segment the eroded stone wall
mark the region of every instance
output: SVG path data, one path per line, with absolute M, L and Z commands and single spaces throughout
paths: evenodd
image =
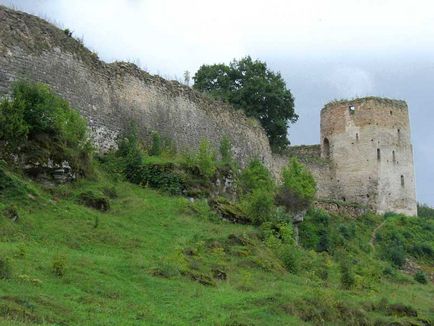
M 176 82 L 168 81 L 140 70 L 134 64 L 122 63 L 107 64 L 99 60 L 96 55 L 85 48 L 81 43 L 50 24 L 34 16 L 8 9 L 0 5 L 0 94 L 10 92 L 11 83 L 18 79 L 25 79 L 47 83 L 61 96 L 66 99 L 86 117 L 92 132 L 92 138 L 100 150 L 106 150 L 115 145 L 115 140 L 119 132 L 128 127 L 131 120 L 137 123 L 142 136 L 146 139 L 153 130 L 173 140 L 178 150 L 195 150 L 202 139 L 209 139 L 217 149 L 222 136 L 228 136 L 232 143 L 235 156 L 243 166 L 251 157 L 257 157 L 263 160 L 268 167 L 272 168 L 271 152 L 266 134 L 255 120 L 247 118 L 241 111 L 237 111 L 225 103 L 214 101 L 187 87 Z
M 93 139 L 100 150 L 105 151 L 113 147 L 119 132 L 130 127 L 132 120 L 136 123 L 143 138 L 148 140 L 151 132 L 155 131 L 172 140 L 179 151 L 191 151 L 196 149 L 202 139 L 209 139 L 217 149 L 223 136 L 228 136 L 232 143 L 235 156 L 243 167 L 252 157 L 261 159 L 277 179 L 290 157 L 298 157 L 311 171 L 317 181 L 318 199 L 335 199 L 365 204 L 379 212 L 396 211 L 412 215 L 416 213 L 415 185 L 407 106 L 403 101 L 373 98 L 330 103 L 321 112 L 321 145 L 303 146 L 291 146 L 284 155 L 272 155 L 266 134 L 256 120 L 250 119 L 227 104 L 210 99 L 186 86 L 151 75 L 128 63 L 118 63 L 106 64 L 74 38 L 39 18 L 0 6 L 0 95 L 8 93 L 12 82 L 19 79 L 25 79 L 47 83 L 61 96 L 65 98 L 87 118 Z

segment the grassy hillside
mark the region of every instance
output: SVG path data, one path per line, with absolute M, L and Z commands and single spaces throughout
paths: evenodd
M 239 325 L 432 325 L 434 318 L 434 288 L 432 282 L 434 254 L 434 220 L 430 208 L 424 207 L 421 219 L 389 214 L 384 216 L 368 215 L 356 219 L 344 216 L 332 216 L 323 211 L 311 208 L 299 228 L 299 246 L 296 241 L 291 217 L 310 206 L 315 194 L 315 180 L 297 160 L 292 160 L 283 171 L 283 183 L 277 185 L 264 165 L 257 159 L 241 170 L 231 156 L 232 147 L 227 139 L 222 139 L 219 154 L 204 140 L 196 153 L 176 154 L 169 141 L 153 133 L 151 146 L 144 147 L 135 131 L 120 137 L 117 151 L 95 159 L 84 120 L 65 102 L 41 84 L 17 83 L 12 98 L 0 100 L 0 325 Z M 69 161 L 69 168 L 64 168 L 64 160 Z
M 299 325 L 307 324 L 351 325 L 430 325 L 433 320 L 434 287 L 430 284 L 421 284 L 391 267 L 388 276 L 382 272 L 391 264 L 379 260 L 369 243 L 372 230 L 384 220 L 379 216 L 370 216 L 358 221 L 311 212 L 301 229 L 301 242 L 305 248 L 295 249 L 294 269 L 291 273 L 262 238 L 258 228 L 221 221 L 209 209 L 206 203 L 199 200 L 193 203 L 183 197 L 169 196 L 121 181 L 113 180 L 101 171 L 97 177 L 52 190 L 42 189 L 39 185 L 9 172 L 2 167 L 0 211 L 15 206 L 20 218 L 15 222 L 5 216 L 0 217 L 0 275 L 6 276 L 0 279 L 0 325 L 52 324 L 57 325 Z M 109 212 L 101 212 L 80 204 L 80 194 L 90 191 L 111 196 Z M 350 256 L 354 283 L 349 289 L 344 289 L 341 280 L 341 268 L 336 258 L 342 250 Z M 390 216 L 387 224 L 406 218 Z M 324 229 L 329 230 L 328 239 L 324 240 Z

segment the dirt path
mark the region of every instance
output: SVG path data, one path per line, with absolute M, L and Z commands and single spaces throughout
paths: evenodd
M 386 220 L 383 221 L 383 222 L 376 227 L 373 231 L 371 235 L 371 238 L 369 244 L 372 248 L 375 253 L 375 247 L 376 235 L 379 229 L 383 227 L 386 222 Z

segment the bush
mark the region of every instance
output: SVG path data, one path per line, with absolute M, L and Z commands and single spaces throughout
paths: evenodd
M 312 175 L 296 158 L 293 158 L 283 170 L 282 174 L 283 180 L 283 184 L 280 188 L 276 197 L 277 204 L 284 206 L 288 211 L 297 212 L 307 209 L 309 207 L 315 196 L 316 190 L 316 184 Z
M 221 140 L 219 149 L 221 162 L 224 165 L 231 166 L 234 162 L 232 152 L 232 145 L 229 138 L 225 135 Z
M 291 245 L 295 243 L 293 236 L 294 236 L 294 232 L 293 228 L 292 223 L 277 221 L 279 222 L 266 222 L 262 224 L 260 228 L 261 230 L 261 236 L 263 240 L 267 243 L 270 238 L 274 238 L 278 240 L 278 242 L 287 245 Z
M 318 252 L 329 252 L 330 250 L 330 243 L 328 229 L 324 228 L 323 228 L 319 230 L 319 239 L 318 244 L 316 250 Z
M 0 257 L 0 279 L 10 279 L 12 275 L 12 269 L 11 267 L 8 259 Z
M 143 164 L 144 158 L 143 150 L 139 141 L 137 127 L 133 122 L 119 137 L 118 140 L 118 149 L 116 152 L 116 156 L 120 159 L 119 163 L 121 172 L 129 181 L 137 170 Z
M 184 182 L 182 176 L 177 173 L 174 164 L 170 163 L 153 164 L 151 163 L 147 164 L 145 163 L 135 168 L 134 173 L 129 173 L 128 178 L 131 182 L 144 186 L 148 186 L 153 188 L 158 189 L 173 195 L 180 195 L 184 187 Z
M 434 250 L 432 246 L 430 244 L 426 243 L 416 243 L 409 249 L 410 254 L 418 258 L 425 258 L 433 260 L 434 258 Z
M 241 202 L 241 206 L 246 215 L 249 217 L 254 224 L 259 225 L 265 222 L 270 220 L 273 216 L 275 211 L 273 194 L 263 190 L 257 189 L 251 193 L 245 196 L 244 197 Z
M 66 269 L 66 257 L 65 257 L 61 255 L 56 255 L 52 260 L 52 265 L 51 267 L 53 274 L 59 277 L 63 277 L 65 275 Z
M 7 207 L 3 210 L 3 215 L 9 219 L 14 222 L 18 221 L 19 217 L 19 214 L 16 206 L 15 205 L 11 205 Z
M 344 289 L 349 289 L 353 287 L 355 283 L 355 279 L 350 266 L 349 262 L 345 260 L 344 260 L 340 262 L 340 278 L 341 284 Z
M 293 247 L 286 246 L 281 248 L 280 251 L 279 257 L 283 263 L 287 271 L 294 274 L 298 273 L 300 269 L 300 258 L 297 249 Z
M 239 185 L 240 189 L 243 194 L 250 193 L 258 189 L 267 192 L 273 193 L 275 190 L 275 184 L 269 171 L 259 160 L 256 159 L 251 161 L 247 167 L 242 170 L 238 180 Z
M 299 229 L 300 239 L 300 243 L 304 248 L 313 250 L 321 252 L 331 252 L 333 248 L 332 235 L 331 237 L 330 217 L 325 211 L 316 209 L 310 209 L 306 215 L 303 223 L 300 223 Z
M 215 174 L 217 168 L 216 163 L 216 154 L 210 142 L 204 139 L 200 144 L 198 152 L 196 156 L 196 162 L 203 176 L 210 178 Z
M 197 169 L 200 175 L 208 179 L 214 176 L 217 170 L 217 160 L 215 151 L 213 148 L 211 143 L 207 140 L 202 140 L 199 146 L 197 153 L 191 154 L 185 157 L 186 164 L 192 169 Z
M 271 249 L 282 262 L 286 270 L 292 273 L 297 273 L 300 268 L 300 253 L 297 247 L 294 246 L 295 242 L 293 236 L 294 233 L 292 223 L 282 222 L 266 222 L 261 225 L 261 236 L 267 247 Z
M 429 206 L 426 204 L 418 203 L 417 206 L 417 213 L 418 217 L 429 217 L 434 218 L 434 208 Z
M 151 147 L 149 151 L 149 155 L 153 156 L 157 156 L 161 155 L 162 149 L 161 139 L 160 135 L 156 132 L 153 132 L 151 136 L 152 140 Z
M 88 191 L 81 193 L 79 196 L 79 202 L 84 205 L 104 212 L 109 210 L 110 208 L 110 202 L 108 198 L 101 194 L 99 194 L 93 191 Z
M 405 252 L 403 248 L 401 247 L 391 247 L 393 248 L 389 248 L 389 250 L 387 253 L 387 258 L 397 267 L 401 267 L 404 265 L 405 261 Z
M 396 275 L 396 273 L 393 267 L 391 266 L 386 266 L 383 271 L 383 275 L 392 277 Z
M 427 278 L 426 274 L 420 271 L 419 271 L 415 274 L 414 278 L 416 281 L 422 284 L 427 284 L 428 281 Z
M 0 141 L 4 144 L 6 154 L 17 154 L 25 158 L 26 162 L 45 164 L 50 160 L 59 165 L 66 160 L 73 170 L 79 174 L 84 175 L 90 172 L 92 147 L 88 137 L 86 121 L 80 116 L 78 112 L 70 107 L 68 102 L 53 93 L 47 85 L 36 83 L 35 84 L 21 81 L 14 84 L 11 99 L 3 99 L 0 105 Z

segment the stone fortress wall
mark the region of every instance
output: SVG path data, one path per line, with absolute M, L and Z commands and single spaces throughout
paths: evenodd
M 66 99 L 87 118 L 96 144 L 102 151 L 114 146 L 117 134 L 133 120 L 138 125 L 143 137 L 147 138 L 154 131 L 174 141 L 174 145 L 180 150 L 195 150 L 203 139 L 209 139 L 217 148 L 224 135 L 231 139 L 235 155 L 240 162 L 244 164 L 252 157 L 260 157 L 271 169 L 272 165 L 271 150 L 265 133 L 256 120 L 247 118 L 241 111 L 234 110 L 227 104 L 212 100 L 186 86 L 147 73 L 128 63 L 119 63 L 107 64 L 99 60 L 96 55 L 84 47 L 81 43 L 47 22 L 34 16 L 8 9 L 0 5 L 0 94 L 9 92 L 11 83 L 18 79 L 25 79 L 47 83 L 58 94 Z
M 106 64 L 79 42 L 51 24 L 37 17 L 0 6 L 0 94 L 8 94 L 12 81 L 25 79 L 47 83 L 53 90 L 66 99 L 87 118 L 93 139 L 100 150 L 105 151 L 114 146 L 116 136 L 134 120 L 146 141 L 153 130 L 172 140 L 178 150 L 195 150 L 203 139 L 209 139 L 217 149 L 223 136 L 228 136 L 232 143 L 235 156 L 243 166 L 252 158 L 260 158 L 277 178 L 290 157 L 296 156 L 309 168 L 317 181 L 318 197 L 322 199 L 335 199 L 364 204 L 379 212 L 394 211 L 415 215 L 416 207 L 411 142 L 406 102 L 372 98 L 328 104 L 321 112 L 321 145 L 303 146 L 291 146 L 284 155 L 272 154 L 266 135 L 256 120 L 247 118 L 241 111 L 237 111 L 225 103 L 213 100 L 181 84 L 148 74 L 129 63 L 118 63 Z M 381 151 L 377 160 L 377 149 Z

